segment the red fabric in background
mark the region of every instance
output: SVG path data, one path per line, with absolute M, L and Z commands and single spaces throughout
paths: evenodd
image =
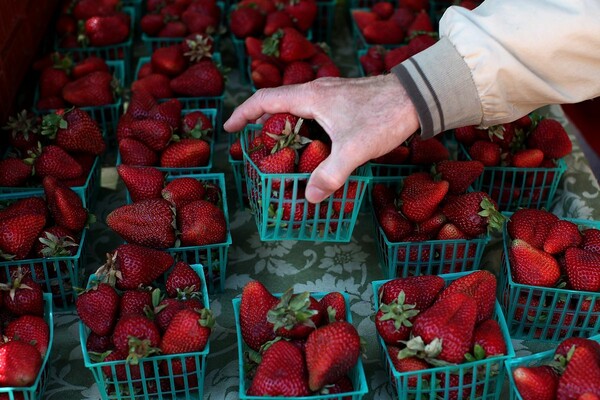
M 597 98 L 579 103 L 562 105 L 562 107 L 567 116 L 579 131 L 596 154 L 600 156 L 600 98 Z

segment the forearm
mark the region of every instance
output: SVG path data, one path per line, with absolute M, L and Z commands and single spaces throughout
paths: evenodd
M 394 68 L 393 71 L 406 88 L 417 109 L 423 136 L 428 137 L 447 129 L 467 125 L 491 125 L 512 121 L 546 104 L 572 103 L 600 95 L 600 23 L 600 2 L 593 0 L 573 0 L 566 2 L 559 0 L 487 0 L 473 12 L 454 6 L 446 12 L 440 23 L 440 42 Z

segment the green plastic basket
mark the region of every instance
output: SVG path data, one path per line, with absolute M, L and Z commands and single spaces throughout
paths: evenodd
M 97 384 L 102 400 L 143 399 L 184 399 L 189 400 L 202 398 L 204 389 L 204 378 L 206 367 L 206 358 L 210 350 L 210 340 L 203 351 L 180 354 L 152 356 L 140 359 L 139 363 L 141 376 L 139 380 L 132 380 L 129 364 L 124 360 L 105 362 L 93 362 L 90 358 L 86 347 L 87 338 L 90 331 L 80 320 L 79 325 L 79 333 L 85 367 L 90 370 Z M 209 297 L 206 288 L 205 273 L 202 265 L 191 265 L 202 280 L 202 301 L 205 307 L 210 309 Z M 115 376 L 116 367 L 125 367 L 127 379 L 122 381 L 112 381 L 104 376 L 102 368 L 110 368 L 111 375 Z M 180 376 L 173 373 L 173 362 L 180 362 L 183 367 L 183 372 Z M 193 359 L 194 371 L 187 372 L 186 360 Z M 161 366 L 167 365 L 169 374 L 161 373 Z M 150 364 L 151 374 L 147 376 L 144 366 Z M 176 388 L 175 384 L 176 380 L 180 381 L 180 388 Z M 96 275 L 91 275 L 88 282 L 88 288 L 91 281 Z M 165 274 L 165 280 L 170 271 Z
M 378 221 L 375 210 L 372 210 L 373 223 L 375 228 L 377 251 L 382 272 L 387 279 L 417 275 L 433 275 L 463 272 L 478 269 L 484 249 L 490 239 L 489 233 L 473 239 L 453 240 L 431 240 L 420 242 L 390 242 Z M 373 177 L 369 188 L 369 192 L 374 184 L 381 183 L 398 191 L 404 178 Z
M 333 26 L 334 26 L 335 12 L 337 0 L 321 0 L 316 2 L 317 4 L 317 16 L 312 26 L 315 41 L 331 43 Z
M 323 400 L 327 399 L 336 400 L 361 400 L 368 391 L 368 387 L 361 358 L 359 358 L 354 368 L 350 371 L 349 376 L 355 391 L 341 394 L 315 395 L 309 396 L 290 397 L 272 396 L 251 396 L 246 394 L 250 382 L 246 377 L 246 371 L 244 367 L 244 352 L 248 350 L 247 346 L 244 342 L 242 337 L 240 323 L 240 313 L 241 297 L 232 299 L 234 312 L 237 337 L 238 360 L 239 374 L 239 398 L 245 400 L 255 400 L 268 399 L 273 400 L 277 399 L 300 400 Z M 342 292 L 346 305 L 346 321 L 352 324 L 352 316 L 350 310 L 350 303 L 348 293 Z M 320 292 L 318 293 L 311 293 L 311 296 L 318 300 L 328 293 Z M 273 294 L 277 297 L 281 297 L 281 294 Z
M 37 377 L 33 385 L 26 387 L 0 387 L 0 397 L 10 400 L 16 400 L 20 399 L 25 400 L 42 400 L 49 380 L 48 375 L 48 363 L 52 349 L 54 334 L 53 308 L 51 295 L 46 293 L 44 296 L 44 319 L 49 328 L 49 340 L 48 347 Z
M 65 48 L 60 47 L 60 40 L 56 35 L 54 44 L 55 50 L 61 53 L 71 53 L 76 60 L 92 56 L 96 56 L 107 61 L 123 61 L 124 65 L 125 78 L 124 82 L 129 84 L 131 77 L 131 67 L 133 46 L 134 28 L 136 15 L 134 9 L 130 7 L 123 7 L 123 12 L 130 16 L 130 34 L 128 39 L 121 43 L 109 46 L 95 47 L 87 47 Z
M 122 106 L 122 98 L 118 95 L 114 103 L 102 106 L 86 107 L 78 107 L 82 110 L 86 111 L 92 119 L 96 121 L 103 132 L 103 136 L 106 138 L 111 134 L 115 133 Z M 106 61 L 110 71 L 122 86 L 125 84 L 125 67 L 122 60 Z M 32 110 L 36 115 L 44 115 L 52 112 L 56 110 L 42 110 L 37 108 L 37 104 L 39 99 L 39 86 L 36 86 Z
M 134 27 L 136 33 L 140 28 L 140 22 L 142 14 L 142 6 L 143 0 L 122 0 L 122 5 L 133 10 L 134 20 Z
M 383 360 L 399 400 L 416 399 L 446 399 L 450 398 L 469 399 L 499 399 L 503 388 L 505 369 L 505 361 L 513 358 L 515 355 L 508 329 L 500 304 L 496 301 L 494 313 L 494 319 L 499 323 L 507 349 L 507 355 L 493 357 L 473 362 L 467 362 L 453 366 L 438 367 L 418 371 L 401 373 L 396 370 L 388 353 L 384 342 L 378 334 L 378 339 Z M 379 310 L 379 299 L 377 294 L 381 286 L 389 280 L 379 280 L 372 283 L 373 288 L 375 313 Z M 470 273 L 470 272 L 440 275 L 445 280 L 447 284 Z M 458 375 L 459 382 L 458 386 L 450 386 L 450 375 Z M 430 376 L 435 376 L 441 385 L 428 385 Z M 464 381 L 469 374 L 473 380 L 469 383 Z M 409 387 L 409 379 L 417 382 Z
M 216 185 L 220 188 L 222 195 L 222 207 L 226 222 L 227 228 L 227 237 L 226 242 L 202 246 L 186 246 L 170 248 L 164 250 L 173 256 L 176 260 L 185 262 L 189 264 L 201 264 L 205 266 L 206 279 L 209 293 L 221 293 L 224 291 L 228 253 L 229 248 L 232 242 L 230 230 L 226 191 L 225 178 L 223 173 L 213 173 L 215 174 L 189 175 L 167 175 L 165 179 L 167 183 L 181 177 L 192 178 L 202 182 L 211 183 Z M 132 203 L 130 193 L 126 189 L 126 201 L 128 205 Z
M 216 115 L 213 126 L 214 126 L 214 137 L 217 137 L 222 125 L 222 112 L 225 93 L 221 94 L 223 95 L 211 97 L 176 97 L 182 104 L 183 110 L 210 109 L 216 109 Z M 140 68 L 145 64 L 150 62 L 151 57 L 140 57 L 137 66 L 134 79 L 137 79 Z M 218 53 L 214 53 L 212 57 L 213 61 L 217 64 L 221 64 L 221 55 Z
M 228 160 L 232 170 L 236 187 L 237 203 L 239 208 L 244 208 L 247 203 L 247 193 L 246 189 L 244 162 L 243 160 L 234 160 L 228 152 Z M 236 140 L 238 136 L 234 134 L 228 134 L 229 146 Z
M 506 371 L 508 377 L 510 392 L 509 400 L 523 400 L 516 387 L 513 375 L 513 372 L 519 367 L 529 367 L 547 365 L 552 362 L 555 353 L 555 349 L 551 349 L 543 352 L 526 356 L 513 358 L 505 361 Z M 596 335 L 588 339 L 600 342 L 600 336 Z
M 190 175 L 210 173 L 213 165 L 213 160 L 215 152 L 214 149 L 216 137 L 213 131 L 213 138 L 209 141 L 210 147 L 210 156 L 208 164 L 206 166 L 198 167 L 171 168 L 155 166 L 154 168 L 172 175 L 180 176 L 183 175 Z M 182 116 L 195 111 L 200 111 L 208 117 L 215 128 L 217 113 L 218 113 L 216 109 L 184 109 L 182 112 Z M 122 164 L 120 153 L 117 149 L 117 154 L 116 167 Z
M 571 336 L 590 337 L 600 332 L 600 293 L 580 291 L 566 289 L 541 287 L 515 283 L 512 277 L 509 258 L 507 257 L 510 238 L 507 231 L 507 224 L 505 223 L 503 231 L 504 249 L 502 257 L 502 267 L 498 289 L 498 295 L 507 318 L 511 336 L 517 339 L 548 341 L 555 342 Z M 563 218 L 583 227 L 600 229 L 600 222 L 587 220 L 569 219 Z
M 50 293 L 54 302 L 54 308 L 64 310 L 72 309 L 76 298 L 76 289 L 82 282 L 81 278 L 85 268 L 84 264 L 80 270 L 80 261 L 85 262 L 87 249 L 86 248 L 86 241 L 87 229 L 84 229 L 81 234 L 76 255 L 70 256 L 4 261 L 0 262 L 0 273 L 8 282 L 12 281 L 12 274 L 17 271 L 19 267 L 30 271 L 32 279 L 42 287 L 45 293 Z M 43 193 L 24 192 L 22 193 L 0 194 L 0 202 L 32 197 L 43 197 Z M 85 199 L 79 192 L 78 194 L 82 199 L 84 208 L 86 206 Z
M 473 184 L 474 189 L 488 193 L 497 203 L 500 211 L 515 211 L 520 208 L 550 208 L 562 176 L 567 169 L 564 159 L 557 159 L 555 168 L 543 168 L 491 167 L 485 167 L 483 173 Z M 463 144 L 458 143 L 459 159 L 472 160 Z
M 360 30 L 353 17 L 353 11 L 370 11 L 369 8 L 362 7 L 350 8 L 351 29 L 355 45 L 357 50 L 367 49 L 378 44 L 372 44 L 367 42 L 364 36 Z M 401 43 L 387 44 L 380 44 L 383 48 L 390 49 L 403 46 L 407 44 L 407 37 Z
M 314 216 L 307 215 L 313 206 L 305 200 L 296 200 L 297 195 L 311 175 L 307 173 L 279 174 L 268 174 L 261 172 L 248 155 L 247 146 L 261 130 L 262 126 L 253 124 L 246 127 L 241 137 L 242 147 L 246 172 L 246 185 L 250 204 L 259 232 L 262 241 L 285 240 L 305 240 L 310 241 L 349 242 L 358 216 L 366 189 L 371 177 L 370 170 L 367 166 L 359 168 L 351 175 L 342 188 L 342 196 L 338 198 L 331 196 L 320 203 L 314 205 Z M 349 185 L 356 183 L 356 196 L 352 199 L 347 197 Z M 302 220 L 293 220 L 297 208 L 303 209 Z M 291 193 L 291 198 L 285 200 L 284 196 L 286 185 Z M 283 207 L 289 208 L 289 218 L 284 218 Z M 350 212 L 345 212 L 346 208 L 352 208 Z M 339 214 L 335 212 L 335 208 L 339 208 Z M 287 182 L 283 185 L 279 185 L 282 181 Z

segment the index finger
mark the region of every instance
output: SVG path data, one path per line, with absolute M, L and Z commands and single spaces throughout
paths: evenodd
M 259 118 L 264 114 L 289 113 L 305 119 L 313 119 L 314 115 L 311 107 L 313 102 L 312 96 L 311 83 L 306 84 L 288 85 L 275 88 L 261 89 L 256 92 L 243 103 L 236 108 L 224 125 L 224 129 L 229 132 L 234 132 L 243 129 L 246 124 Z

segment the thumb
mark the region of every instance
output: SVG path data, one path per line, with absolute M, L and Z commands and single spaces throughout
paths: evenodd
M 357 166 L 349 162 L 347 158 L 341 157 L 333 151 L 312 173 L 307 184 L 305 192 L 305 198 L 312 203 L 319 203 L 328 197 L 341 187 L 342 187 L 348 178 Z

